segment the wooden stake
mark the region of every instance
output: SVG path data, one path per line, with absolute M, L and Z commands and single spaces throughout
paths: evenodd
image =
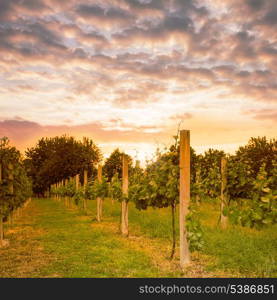
M 198 168 L 196 171 L 196 184 L 199 185 L 200 181 L 200 171 Z M 196 198 L 196 202 L 197 206 L 200 206 L 200 197 L 198 193 L 197 194 L 195 200 Z
M 88 182 L 88 171 L 86 170 L 84 170 L 84 186 L 86 186 Z
M 110 192 L 111 186 L 111 182 L 108 182 L 108 187 Z M 111 202 L 113 206 L 114 204 L 114 199 L 115 198 L 111 197 Z M 110 194 L 110 193 L 109 192 L 109 194 Z
M 80 177 L 78 173 L 75 177 L 76 190 L 80 189 L 79 188 L 79 179 Z
M 128 201 L 127 203 L 124 199 L 121 204 L 121 231 L 122 235 L 127 236 L 128 236 Z M 122 191 L 125 196 L 128 195 L 128 160 L 126 155 L 124 154 L 123 153 L 122 166 Z
M 188 209 L 190 200 L 190 130 L 181 130 L 180 133 L 180 189 L 179 194 L 180 202 L 179 214 L 180 238 L 180 265 L 182 270 L 186 266 L 191 262 L 187 232 L 185 224 L 185 220 L 188 213 Z
M 86 170 L 84 170 L 84 186 L 85 188 L 88 182 L 88 171 Z M 84 198 L 83 203 L 83 208 L 85 212 L 87 209 L 87 200 L 88 199 Z
M 14 178 L 12 170 L 13 172 L 13 166 L 10 162 L 8 166 L 9 172 L 9 176 L 8 174 L 9 182 L 9 192 L 12 196 L 14 192 L 13 180 Z M 13 224 L 13 211 L 11 211 L 9 217 L 9 224 Z
M 69 197 L 65 196 L 65 203 L 67 205 L 65 205 L 67 209 L 69 205 L 67 204 L 69 204 L 68 199 L 68 198 Z M 64 183 L 65 187 L 68 183 L 68 179 L 65 179 Z
M 227 185 L 227 161 L 226 157 L 222 157 L 221 160 L 221 210 L 220 223 L 222 228 L 226 228 L 228 219 L 226 218 L 228 217 L 223 214 L 225 208 L 227 207 L 227 193 L 226 189 Z
M 100 222 L 102 218 L 102 201 L 104 200 L 99 197 L 97 197 L 97 221 Z M 98 182 L 101 183 L 102 181 L 102 165 L 99 164 L 98 167 Z
M 80 176 L 78 173 L 75 177 L 76 192 L 79 188 L 80 186 Z M 76 206 L 76 203 L 73 198 L 71 198 L 72 202 L 73 209 L 74 208 L 78 208 L 78 202 Z M 74 178 L 73 179 L 74 181 Z
M 62 183 L 60 182 L 58 182 L 58 187 L 59 189 L 62 185 Z M 57 195 L 58 199 L 58 201 L 61 201 L 61 196 L 59 195 Z

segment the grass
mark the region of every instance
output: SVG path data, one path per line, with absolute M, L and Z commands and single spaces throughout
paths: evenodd
M 219 203 L 209 201 L 208 203 L 202 203 L 198 213 L 202 225 L 205 244 L 204 249 L 198 254 L 205 254 L 209 256 L 209 262 L 206 266 L 207 271 L 217 274 L 226 273 L 233 277 L 277 277 L 277 225 L 260 230 L 245 228 L 238 226 L 228 226 L 227 230 L 222 230 L 217 226 L 219 215 Z M 170 208 L 156 209 L 150 208 L 144 211 L 138 211 L 131 203 L 129 206 L 129 217 L 130 231 L 140 233 L 150 238 L 157 238 L 165 241 L 170 248 L 171 234 L 171 223 Z M 119 207 L 117 203 L 114 207 L 108 204 L 109 199 L 107 199 L 105 207 L 106 214 L 111 214 L 111 211 L 119 213 Z M 177 234 L 178 232 L 178 219 L 177 221 Z M 176 214 L 178 217 L 178 210 Z
M 10 239 L 10 247 L 5 249 L 0 249 L 0 262 L 3 267 L 0 271 L 0 277 L 64 277 L 68 278 L 97 277 L 157 277 L 155 276 L 171 277 L 175 275 L 171 272 L 160 270 L 148 253 L 138 246 L 140 243 L 130 241 L 120 236 L 114 224 L 99 224 L 92 221 L 92 216 L 83 216 L 78 210 L 68 210 L 61 204 L 48 199 L 37 199 L 32 202 L 31 214 L 35 215 L 28 223 L 32 222 L 32 230 L 35 234 L 26 236 L 24 240 L 20 241 L 21 248 L 17 251 L 19 245 L 17 239 L 12 237 L 18 229 L 23 228 L 27 233 L 30 228 L 24 221 L 17 220 L 8 230 L 7 238 Z M 22 257 L 21 253 L 26 252 L 26 256 L 30 256 L 30 243 L 36 249 L 42 250 L 36 254 L 40 263 L 31 268 L 27 268 L 27 264 L 23 262 L 26 257 Z M 27 220 L 29 216 L 24 216 L 23 220 Z M 51 258 L 46 260 L 47 257 Z
M 276 227 L 259 233 L 249 230 L 238 228 L 231 228 L 226 231 L 213 228 L 205 228 L 205 246 L 203 250 L 206 253 L 215 257 L 217 261 L 208 269 L 211 271 L 221 269 L 225 271 L 230 270 L 245 277 L 277 277 L 277 268 L 276 264 L 277 258 L 276 231 Z
M 244 227 L 231 225 L 225 230 L 220 229 L 217 225 L 219 213 L 219 205 L 215 203 L 203 204 L 200 210 L 199 215 L 204 231 L 205 246 L 203 250 L 206 254 L 214 257 L 215 261 L 212 265 L 208 267 L 208 271 L 215 271 L 219 269 L 226 271 L 231 271 L 235 276 L 248 277 L 277 277 L 277 224 L 261 230 L 252 229 Z
M 178 252 L 173 261 L 169 260 L 171 241 L 171 222 L 170 209 L 150 209 L 143 211 L 139 211 L 130 203 L 129 208 L 129 226 L 130 234 L 129 238 L 122 237 L 119 232 L 120 204 L 116 202 L 112 204 L 109 198 L 104 200 L 103 219 L 101 223 L 95 221 L 96 201 L 89 201 L 89 212 L 86 216 L 81 210 L 73 209 L 66 209 L 62 203 L 47 199 L 35 199 L 26 210 L 23 217 L 18 219 L 15 224 L 7 228 L 7 238 L 11 242 L 9 247 L 0 249 L 0 277 L 277 277 L 276 265 L 277 255 L 277 226 L 258 231 L 253 229 L 231 226 L 223 230 L 216 226 L 218 218 L 218 205 L 211 203 L 202 204 L 198 212 L 203 228 L 205 244 L 203 251 L 192 253 L 193 264 L 183 273 L 178 269 Z

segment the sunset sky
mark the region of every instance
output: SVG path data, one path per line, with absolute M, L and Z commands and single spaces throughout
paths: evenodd
M 139 159 L 150 156 L 156 147 L 170 144 L 181 120 L 181 129 L 191 129 L 191 144 L 199 153 L 211 146 L 233 152 L 240 145 L 246 143 L 251 136 L 276 137 L 277 129 L 277 0 L 110 0 L 105 1 L 75 0 L 0 0 L 0 136 L 7 136 L 23 152 L 27 147 L 34 146 L 38 138 L 66 133 L 78 137 L 89 136 L 98 144 L 107 156 L 116 146 Z

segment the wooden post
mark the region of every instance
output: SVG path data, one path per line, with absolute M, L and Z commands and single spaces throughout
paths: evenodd
M 88 171 L 86 170 L 84 170 L 84 186 L 85 188 L 88 182 Z M 85 212 L 87 209 L 87 200 L 88 199 L 84 198 L 83 203 L 83 208 Z
M 55 196 L 57 200 L 58 201 L 59 201 L 59 197 L 57 193 L 57 190 L 56 191 Z M 55 184 L 56 190 L 57 188 L 58 190 L 59 184 L 59 182 Z
M 68 200 L 68 196 L 65 196 L 65 201 L 66 205 L 65 205 L 68 209 L 69 204 Z M 65 185 L 64 183 L 65 187 L 68 183 L 68 179 L 65 179 Z
M 108 182 L 108 185 L 109 193 L 110 195 L 111 186 L 111 182 Z M 114 204 L 114 199 L 115 198 L 111 197 L 111 202 L 113 206 Z
M 102 218 L 102 201 L 104 200 L 99 197 L 97 197 L 97 221 L 99 221 L 100 222 Z M 99 164 L 98 167 L 98 182 L 101 183 L 102 181 L 102 165 Z
M 59 185 L 59 183 L 55 183 L 54 187 L 57 189 L 58 189 Z M 55 197 L 58 202 L 59 200 L 57 193 L 55 193 L 55 196 L 53 197 Z
M 60 194 L 61 202 L 63 202 L 64 205 L 64 197 L 65 196 L 61 195 Z M 60 185 L 62 188 L 64 186 L 64 182 L 65 181 L 61 180 Z
M 79 178 L 80 178 L 78 173 L 75 177 L 75 186 L 77 191 L 79 188 L 79 180 L 80 182 Z
M 80 184 L 80 176 L 78 173 L 75 177 L 75 178 L 76 192 L 79 188 Z M 75 203 L 73 201 L 75 200 L 72 199 L 73 205 L 75 208 Z
M 200 180 L 200 169 L 197 169 L 196 172 L 196 183 L 199 188 Z M 198 193 L 197 194 L 195 197 L 196 201 L 196 205 L 199 206 L 200 206 L 200 197 Z
M 60 180 L 58 183 L 58 187 L 59 189 L 62 185 L 62 183 Z M 58 196 L 58 201 L 62 201 L 61 197 L 58 193 L 57 198 Z
M 53 187 L 54 189 L 55 187 L 55 191 L 57 189 L 58 185 L 57 183 L 56 183 L 52 185 Z M 54 197 L 57 202 L 58 200 L 58 198 L 56 193 L 52 196 Z
M 180 264 L 182 270 L 185 266 L 189 264 L 191 260 L 190 257 L 189 245 L 185 223 L 185 220 L 188 213 L 188 209 L 190 200 L 190 130 L 181 130 L 180 133 L 180 187 L 179 194 L 180 192 L 179 198 L 180 204 L 179 213 L 180 220 L 179 218 L 180 234 Z
M 227 189 L 226 191 L 227 183 L 227 161 L 226 157 L 222 157 L 221 160 L 221 208 L 220 223 L 222 228 L 226 228 L 228 219 L 227 218 L 223 213 L 227 205 Z
M 122 235 L 127 236 L 128 236 L 128 202 L 124 200 L 123 200 L 121 204 L 121 231 Z M 123 153 L 122 166 L 122 191 L 125 196 L 128 195 L 128 160 L 126 155 L 124 154 Z
M 75 203 L 73 198 L 72 197 L 68 198 L 70 199 L 70 202 L 71 208 L 75 208 Z M 70 182 L 74 183 L 74 180 L 76 180 L 76 177 L 71 177 L 70 180 Z M 78 183 L 78 189 L 79 187 L 79 181 Z M 78 176 L 79 178 L 79 175 Z
M 9 192 L 12 196 L 14 192 L 13 181 L 14 178 L 13 173 L 13 166 L 10 162 L 8 165 L 9 175 L 8 174 L 9 182 Z M 13 209 L 10 213 L 9 218 L 8 216 L 9 222 L 9 224 L 13 224 Z
M 67 198 L 68 198 L 68 208 L 71 209 L 72 207 L 72 199 L 69 195 Z M 68 182 L 69 185 L 72 181 L 72 177 L 69 177 Z

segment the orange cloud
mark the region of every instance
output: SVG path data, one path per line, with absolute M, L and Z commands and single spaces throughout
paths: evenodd
M 61 134 L 65 132 L 79 136 L 83 134 L 93 135 L 99 141 L 107 144 L 118 141 L 129 143 L 136 141 L 150 143 L 155 138 L 165 140 L 174 134 L 176 123 L 180 120 L 195 131 L 199 141 L 209 143 L 203 129 L 212 131 L 225 120 L 224 134 L 219 128 L 213 142 L 236 143 L 243 139 L 241 135 L 270 134 L 276 129 L 277 49 L 276 0 L 222 0 L 185 1 L 181 0 L 128 0 L 84 1 L 70 0 L 66 1 L 52 0 L 0 0 L 0 101 L 1 121 L 0 134 L 8 134 L 20 145 L 32 144 L 41 135 Z M 14 120 L 15 115 L 30 121 Z M 240 133 L 236 126 L 240 126 L 244 129 Z

